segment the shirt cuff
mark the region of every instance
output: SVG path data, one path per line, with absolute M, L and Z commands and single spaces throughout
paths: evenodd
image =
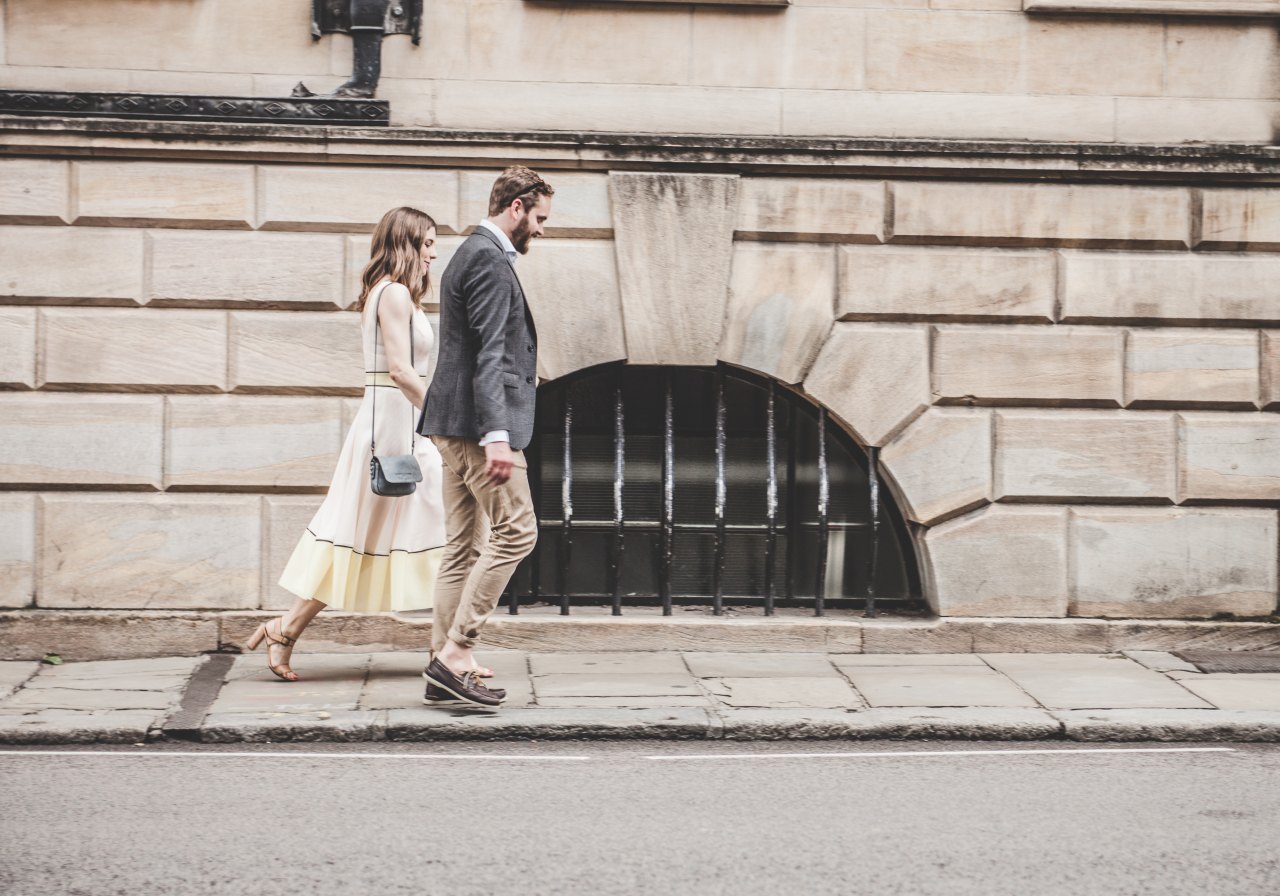
M 510 442 L 510 438 L 509 431 L 505 430 L 496 430 L 486 433 L 479 443 L 482 447 L 494 442 Z

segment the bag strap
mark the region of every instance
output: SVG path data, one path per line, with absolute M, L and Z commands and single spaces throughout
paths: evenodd
M 375 368 L 377 367 L 377 351 L 380 321 L 378 317 L 378 312 L 381 298 L 384 291 L 391 281 L 387 281 L 381 285 L 374 301 L 373 314 L 375 318 L 375 334 L 373 355 Z M 376 455 L 376 400 L 378 385 L 376 381 L 376 375 L 378 371 L 374 370 L 375 381 L 372 385 L 371 410 L 371 454 Z M 413 310 L 411 308 L 409 322 L 409 339 L 411 359 L 411 368 L 416 372 L 416 364 L 414 352 Z M 413 416 L 411 413 L 411 455 L 416 450 L 416 430 L 413 424 Z M 389 373 L 389 363 L 384 346 L 384 360 L 388 360 L 388 375 Z

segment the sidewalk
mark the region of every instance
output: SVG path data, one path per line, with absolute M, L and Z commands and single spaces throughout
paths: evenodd
M 687 739 L 1065 739 L 1083 741 L 1280 741 L 1280 673 L 1205 673 L 1167 652 L 1129 651 L 1123 654 L 868 654 L 664 652 L 548 653 L 502 650 L 478 654 L 510 695 L 502 709 L 422 706 L 424 653 L 295 654 L 294 665 L 304 680 L 290 685 L 269 675 L 262 653 L 71 663 L 55 666 L 31 662 L 0 662 L 0 744 L 136 743 L 167 739 L 222 743 L 240 742 L 682 738 Z

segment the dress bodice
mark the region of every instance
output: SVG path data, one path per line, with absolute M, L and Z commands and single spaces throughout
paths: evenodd
M 392 281 L 384 281 L 372 289 L 365 303 L 365 311 L 362 316 L 362 330 L 365 373 L 384 373 L 389 370 L 382 339 L 382 332 L 386 327 L 376 327 L 377 301 L 383 290 Z M 415 370 L 424 377 L 429 374 L 431 353 L 434 346 L 434 333 L 424 312 L 419 308 L 414 308 L 412 315 L 413 343 L 413 362 Z

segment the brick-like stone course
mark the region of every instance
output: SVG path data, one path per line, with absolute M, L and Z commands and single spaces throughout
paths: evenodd
M 283 312 L 254 310 L 229 312 L 229 389 L 242 392 L 287 391 L 359 393 L 364 383 L 364 348 L 360 319 L 356 314 L 296 311 Z
M 354 232 L 371 231 L 385 213 L 400 206 L 409 206 L 426 212 L 436 223 L 439 234 L 459 233 L 458 172 L 399 168 L 334 167 L 318 166 L 260 166 L 257 175 L 258 203 L 261 218 L 259 227 L 267 230 Z
M 69 221 L 68 201 L 69 191 L 69 162 L 54 159 L 0 158 L 0 222 L 11 224 L 63 224 Z
M 748 177 L 741 181 L 738 217 L 735 231 L 738 238 L 854 243 L 878 243 L 883 241 L 885 222 L 885 185 L 878 181 L 828 179 L 756 178 Z
M 0 308 L 0 388 L 34 388 L 36 384 L 36 358 L 37 310 L 32 308 L 11 308 Z
M 988 410 L 953 408 L 932 408 L 918 418 L 880 453 L 881 464 L 895 490 L 900 508 L 908 518 L 926 525 L 932 525 L 940 519 L 980 506 L 991 499 L 993 431 L 992 412 Z
M 1128 333 L 1125 366 L 1125 404 L 1129 407 L 1218 407 L 1253 408 L 1259 398 L 1259 340 L 1256 330 L 1173 329 L 1145 330 L 1134 329 Z
M 1179 416 L 1180 458 L 1179 498 L 1185 501 L 1205 500 L 1247 502 L 1280 501 L 1280 415 L 1271 413 L 1183 413 Z
M 58 304 L 133 304 L 143 301 L 144 234 L 140 231 L 126 229 L 75 227 L 0 226 L 0 297 L 48 301 Z
M 253 167 L 248 165 L 165 162 L 94 162 L 73 162 L 75 223 L 113 226 L 147 226 L 250 230 L 255 224 L 255 197 Z
M 285 610 L 292 606 L 298 597 L 279 586 L 278 581 L 294 549 L 323 500 L 322 496 L 304 496 L 281 495 L 265 497 L 263 511 L 264 540 L 266 553 L 263 563 L 262 608 L 269 610 Z
M 1246 189 L 1206 189 L 1202 191 L 1202 214 L 1198 247 L 1225 250 L 1280 251 L 1280 190 L 1260 188 Z
M 30 493 L 0 493 L 0 530 L 5 533 L 0 542 L 0 608 L 21 608 L 31 606 L 35 595 L 35 548 L 36 530 L 35 495 Z

